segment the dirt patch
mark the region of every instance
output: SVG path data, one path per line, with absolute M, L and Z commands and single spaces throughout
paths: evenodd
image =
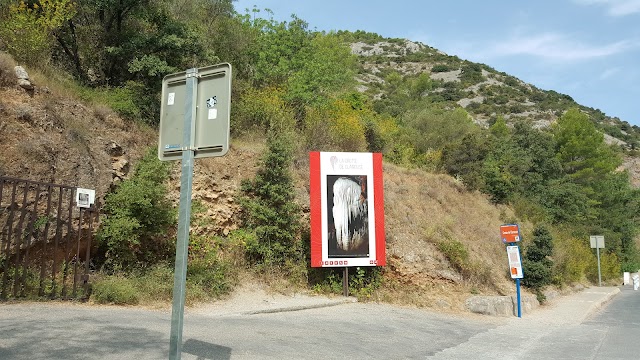
M 37 86 L 32 96 L 18 86 L 0 88 L 0 147 L 2 151 L 0 158 L 0 175 L 45 182 L 96 189 L 97 198 L 102 198 L 110 189 L 115 179 L 128 174 L 122 173 L 123 166 L 119 166 L 120 173 L 115 172 L 114 165 L 118 162 L 135 163 L 144 153 L 148 147 L 153 146 L 156 136 L 152 129 L 123 121 L 112 112 L 99 112 L 94 108 L 75 99 L 58 96 Z M 111 155 L 114 146 L 120 149 L 117 155 Z

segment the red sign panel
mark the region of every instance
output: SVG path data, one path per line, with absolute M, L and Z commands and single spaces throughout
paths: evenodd
M 386 262 L 385 255 L 386 249 L 384 233 L 384 211 L 382 169 L 382 153 L 373 153 L 310 152 L 310 161 L 311 267 L 384 266 Z
M 503 243 L 512 243 L 519 242 L 520 240 L 519 226 L 516 224 L 506 224 L 500 226 L 500 236 Z

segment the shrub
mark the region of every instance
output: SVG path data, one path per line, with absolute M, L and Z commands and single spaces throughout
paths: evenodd
M 122 183 L 115 191 L 106 196 L 104 209 L 106 216 L 98 232 L 98 238 L 104 258 L 104 264 L 108 270 L 124 270 L 148 265 L 166 259 L 173 249 L 173 243 L 162 237 L 169 227 L 175 224 L 175 212 L 166 197 L 167 191 L 163 183 L 168 176 L 169 164 L 157 160 L 155 149 L 151 149 L 138 165 L 133 176 Z
M 596 264 L 595 257 L 585 242 L 573 237 L 564 239 L 557 242 L 554 255 L 555 265 L 554 269 L 556 282 L 561 283 L 572 283 L 581 281 L 585 279 L 585 275 L 588 269 Z
M 75 15 L 75 5 L 68 0 L 60 1 L 39 1 L 37 7 L 30 7 L 26 1 L 5 2 L 1 5 L 5 7 L 0 25 L 0 36 L 7 50 L 13 54 L 17 60 L 33 65 L 41 64 L 50 58 L 53 42 L 50 35 L 53 31 Z
M 231 129 L 235 135 L 243 134 L 251 131 L 258 130 L 262 132 L 272 129 L 292 129 L 295 123 L 293 113 L 286 105 L 282 98 L 283 93 L 280 89 L 272 88 L 264 89 L 250 89 L 244 94 L 237 103 L 232 103 L 234 116 L 230 119 L 232 120 Z
M 3 52 L 0 52 L 0 87 L 4 86 L 8 86 L 15 85 L 17 81 L 17 78 L 14 71 L 15 63 L 11 57 L 7 54 Z
M 121 276 L 116 276 L 114 275 L 95 282 L 92 286 L 92 292 L 91 299 L 95 302 L 101 304 L 132 305 L 138 304 L 139 300 L 139 296 L 133 281 Z
M 532 261 L 526 258 L 522 260 L 523 273 L 524 271 L 523 285 L 537 291 L 546 285 L 550 284 L 552 280 L 552 269 L 541 262 Z
M 462 275 L 463 279 L 474 285 L 478 285 L 490 287 L 494 287 L 494 281 L 491 268 L 484 263 L 473 260 L 464 244 L 456 239 L 451 238 L 450 234 L 446 232 L 443 239 L 436 243 L 438 249 L 445 257 L 454 269 Z
M 464 275 L 466 273 L 470 270 L 469 255 L 468 251 L 465 247 L 460 241 L 453 239 L 449 239 L 447 240 L 443 240 L 438 243 L 437 246 L 441 253 L 445 256 L 452 266 L 455 269 Z
M 353 151 L 351 152 L 364 151 L 366 148 L 365 129 L 363 124 L 357 111 L 353 110 L 349 104 L 343 101 L 336 101 L 334 107 L 330 113 L 330 127 L 333 139 L 333 143 L 342 151 Z
M 615 253 L 606 252 L 601 249 L 600 254 L 600 274 L 603 282 L 604 281 L 615 279 L 620 277 L 621 271 L 620 261 L 619 260 Z M 594 257 L 595 260 L 593 264 L 587 268 L 587 272 L 586 277 L 593 283 L 598 283 L 597 259 L 598 258 Z
M 174 268 L 170 262 L 161 262 L 146 269 L 130 273 L 131 279 L 138 291 L 141 304 L 143 302 L 147 304 L 154 302 L 154 301 L 167 302 L 172 300 L 174 281 Z M 187 292 L 187 299 L 191 295 Z
M 344 100 L 333 100 L 329 105 L 312 108 L 308 108 L 304 121 L 307 149 L 318 151 L 365 151 L 367 147 L 366 128 L 365 126 L 366 122 L 362 117 L 370 114 L 353 108 L 352 104 Z
M 229 292 L 232 287 L 235 276 L 232 273 L 232 268 L 229 263 L 220 259 L 218 246 L 216 244 L 216 239 L 204 236 L 192 236 L 190 240 L 189 249 L 189 265 L 187 269 L 187 284 L 193 287 L 198 287 L 202 289 L 206 298 L 216 298 Z
M 451 69 L 448 65 L 444 64 L 435 64 L 431 69 L 432 72 L 447 72 L 451 70 Z
M 350 269 L 348 285 L 349 294 L 355 296 L 361 300 L 365 300 L 370 299 L 376 290 L 379 289 L 382 283 L 382 275 L 383 269 L 378 267 L 357 267 Z M 320 272 L 317 268 L 311 271 L 311 281 L 313 290 L 318 293 L 331 294 L 343 294 L 343 279 L 344 275 L 342 267 L 339 269 L 335 268 L 333 269 L 322 269 Z

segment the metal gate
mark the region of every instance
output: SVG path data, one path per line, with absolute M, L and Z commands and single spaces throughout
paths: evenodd
M 23 298 L 41 298 L 80 299 L 89 297 L 88 286 L 93 228 L 93 222 L 97 220 L 98 213 L 97 206 L 86 208 L 76 206 L 75 201 L 76 187 L 4 177 L 0 177 L 0 300 Z

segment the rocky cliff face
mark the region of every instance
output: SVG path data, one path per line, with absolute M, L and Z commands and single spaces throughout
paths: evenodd
M 38 181 L 95 189 L 98 198 L 102 198 L 112 187 L 128 175 L 133 163 L 143 155 L 147 148 L 153 145 L 156 137 L 155 132 L 150 128 L 125 122 L 109 109 L 84 103 L 30 80 L 30 88 L 26 88 L 17 83 L 0 88 L 0 175 Z

